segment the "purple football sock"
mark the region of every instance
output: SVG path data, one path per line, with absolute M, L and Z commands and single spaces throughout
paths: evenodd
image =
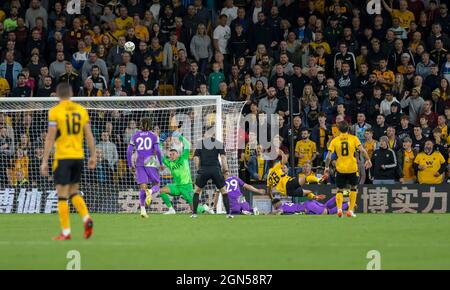
M 145 206 L 146 195 L 146 191 L 142 189 L 140 191 L 139 197 L 140 201 L 140 205 L 143 206 Z
M 154 193 L 159 192 L 160 188 L 159 185 L 154 185 L 153 187 L 152 185 L 151 191 L 152 189 L 152 193 Z
M 342 209 L 345 211 L 348 210 L 349 206 L 349 202 L 344 202 L 343 205 Z
M 327 202 L 326 200 L 325 206 L 327 209 L 331 209 L 335 207 L 336 207 L 336 196 L 331 197 Z
M 332 207 L 334 208 L 328 209 L 328 214 L 337 214 L 337 207 Z M 344 211 L 348 210 L 349 204 L 348 202 L 344 202 L 342 208 L 343 212 Z

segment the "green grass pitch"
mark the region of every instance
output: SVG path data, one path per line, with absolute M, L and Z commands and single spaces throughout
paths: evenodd
M 403 214 L 367 215 L 359 214 L 356 219 L 343 218 L 339 220 L 336 216 L 237 216 L 231 220 L 222 215 L 212 216 L 200 216 L 195 221 L 187 215 L 166 216 L 154 214 L 144 221 L 137 215 L 117 215 L 94 214 L 95 230 L 92 239 L 87 241 L 82 239 L 82 226 L 79 217 L 71 214 L 72 230 L 72 241 L 53 242 L 50 238 L 59 232 L 57 215 L 0 215 L 0 269 L 65 269 L 68 262 L 67 253 L 71 250 L 79 250 L 81 257 L 81 269 L 362 269 L 366 269 L 368 250 L 380 251 L 382 269 L 450 269 L 450 214 L 423 214 L 413 215 Z

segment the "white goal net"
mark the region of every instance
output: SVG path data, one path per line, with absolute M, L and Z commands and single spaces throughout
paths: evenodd
M 240 115 L 244 103 L 223 101 L 219 96 L 166 96 L 162 97 L 119 97 L 97 98 L 78 97 L 72 99 L 88 109 L 92 128 L 96 142 L 97 168 L 91 171 L 86 166 L 82 175 L 81 189 L 90 210 L 99 213 L 133 213 L 139 210 L 139 191 L 133 174 L 128 168 L 126 158 L 127 147 L 131 137 L 139 128 L 140 121 L 144 116 L 152 120 L 152 130 L 158 135 L 163 146 L 163 154 L 168 154 L 168 149 L 183 145 L 171 135 L 176 131 L 182 133 L 191 143 L 191 173 L 194 182 L 195 176 L 192 158 L 196 143 L 201 140 L 205 130 L 214 128 L 218 137 L 224 144 L 231 173 L 238 175 L 238 138 Z M 43 98 L 13 99 L 0 99 L 0 213 L 51 213 L 57 211 L 57 198 L 51 174 L 47 177 L 42 177 L 39 171 L 47 128 L 47 111 L 59 101 L 55 98 Z M 167 209 L 155 192 L 151 206 L 147 210 L 151 212 L 161 212 Z M 210 184 L 206 188 L 202 197 L 204 203 L 212 206 L 215 187 Z M 179 212 L 185 212 L 190 207 L 180 198 L 175 197 L 172 201 L 175 209 Z M 162 186 L 171 182 L 171 173 L 167 170 L 160 172 Z M 85 144 L 86 157 L 88 152 Z

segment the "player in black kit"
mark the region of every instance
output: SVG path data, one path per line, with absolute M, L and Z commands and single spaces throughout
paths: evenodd
M 229 204 L 225 183 L 225 180 L 222 172 L 228 173 L 228 166 L 223 144 L 223 143 L 215 139 L 214 136 L 213 130 L 207 130 L 204 137 L 197 146 L 194 156 L 195 168 L 198 168 L 195 184 L 195 192 L 193 198 L 193 211 L 191 217 L 196 219 L 197 215 L 197 209 L 199 202 L 200 195 L 202 190 L 209 180 L 212 180 L 215 186 L 219 189 L 222 194 L 222 198 L 227 215 L 227 218 L 234 218 L 230 213 Z M 222 164 L 219 163 L 219 156 Z

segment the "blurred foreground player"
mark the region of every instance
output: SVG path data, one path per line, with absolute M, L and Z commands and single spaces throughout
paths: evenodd
M 71 240 L 71 234 L 68 199 L 69 198 L 83 220 L 84 224 L 84 238 L 87 239 L 93 234 L 93 222 L 89 214 L 87 207 L 83 198 L 79 193 L 79 185 L 83 169 L 84 153 L 83 145 L 84 137 L 86 138 L 90 154 L 88 162 L 88 169 L 96 169 L 95 143 L 89 121 L 89 116 L 87 110 L 82 106 L 70 100 L 73 95 L 72 89 L 70 85 L 66 83 L 60 83 L 57 88 L 56 93 L 60 100 L 59 104 L 49 110 L 48 119 L 48 133 L 45 141 L 44 154 L 40 170 L 43 176 L 48 176 L 48 162 L 51 151 L 55 145 L 53 168 L 54 180 L 58 197 L 58 212 L 62 233 L 52 240 Z

